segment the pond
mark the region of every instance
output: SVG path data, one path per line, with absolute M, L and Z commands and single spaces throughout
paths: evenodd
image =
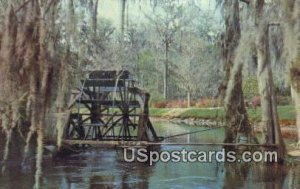
M 282 166 L 254 164 L 245 164 L 237 163 L 228 165 L 214 161 L 210 163 L 206 163 L 196 162 L 192 163 L 180 162 L 158 162 L 151 166 L 145 163 L 130 163 L 124 161 L 122 149 L 109 149 L 93 148 L 80 153 L 69 156 L 62 159 L 46 159 L 43 165 L 43 171 L 42 188 L 57 189 L 100 189 L 121 188 L 128 189 L 135 188 L 139 189 L 144 188 L 158 189 L 181 188 L 187 189 L 192 188 L 213 188 L 217 189 L 222 188 L 253 188 L 257 189 L 264 188 L 289 188 L 293 189 L 300 188 L 300 165 L 296 163 L 289 165 Z M 1 175 L 0 182 L 0 188 L 23 189 L 32 188 L 34 181 L 33 171 L 21 171 L 17 168 L 11 168 L 5 175 Z M 224 135 L 223 128 L 167 139 L 165 142 L 190 143 L 215 143 L 222 142 Z M 167 122 L 160 122 L 156 121 L 153 124 L 160 135 L 165 136 L 169 136 L 181 133 L 197 131 L 205 128 L 193 126 L 184 126 L 174 124 Z M 184 145 L 162 145 L 160 150 L 174 151 L 183 149 L 200 151 L 217 150 L 221 150 L 222 146 L 210 146 L 202 145 L 198 146 Z

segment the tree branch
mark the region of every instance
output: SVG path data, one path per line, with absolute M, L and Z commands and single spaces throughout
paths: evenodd
M 30 1 L 31 0 L 29 0 L 25 2 L 18 8 L 17 8 L 15 12 L 17 13 L 18 12 L 26 6 Z

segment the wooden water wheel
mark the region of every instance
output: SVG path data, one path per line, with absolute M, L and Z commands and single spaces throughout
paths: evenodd
M 160 140 L 155 131 L 149 119 L 148 110 L 148 102 L 150 95 L 135 86 L 135 82 L 128 71 L 94 71 L 89 74 L 88 78 L 82 80 L 80 88 L 74 92 L 71 105 L 71 113 L 64 132 L 64 138 L 68 140 L 88 140 L 139 141 L 156 141 Z

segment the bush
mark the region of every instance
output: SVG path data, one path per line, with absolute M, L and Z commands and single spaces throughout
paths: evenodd
M 151 106 L 155 108 L 166 108 L 167 104 L 167 102 L 166 101 L 162 101 L 160 102 L 156 102 L 152 103 L 152 105 Z
M 205 98 L 197 100 L 196 105 L 195 103 L 195 107 L 200 108 L 216 107 L 218 106 L 218 100 L 216 99 Z
M 153 105 L 152 106 L 156 108 L 187 108 L 187 101 L 185 100 L 172 100 L 170 101 L 161 101 L 153 103 Z M 191 102 L 191 106 L 195 105 L 195 102 Z
M 250 107 L 255 108 L 262 105 L 261 104 L 260 96 L 255 96 L 249 100 L 246 100 L 245 102 L 247 107 Z M 292 97 L 286 96 L 278 96 L 276 97 L 277 105 L 284 106 L 286 105 L 290 105 L 292 101 L 291 98 Z
M 188 103 L 187 100 L 172 100 L 170 101 L 161 101 L 155 102 L 151 104 L 151 107 L 158 108 L 187 108 Z M 191 107 L 204 108 L 212 107 L 216 107 L 218 105 L 218 101 L 215 99 L 204 98 L 204 99 L 195 100 L 191 101 Z

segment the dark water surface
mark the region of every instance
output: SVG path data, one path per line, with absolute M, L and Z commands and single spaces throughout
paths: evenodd
M 285 188 L 296 189 L 300 188 L 300 166 L 295 163 L 292 165 L 281 166 L 252 164 L 237 164 L 226 165 L 214 161 L 211 163 L 202 163 L 198 162 L 192 163 L 175 163 L 169 162 L 167 163 L 159 162 L 152 166 L 142 163 L 128 163 L 123 160 L 123 154 L 121 149 L 117 150 L 113 149 L 101 149 L 89 149 L 82 153 L 69 156 L 63 159 L 58 159 L 54 160 L 50 159 L 45 160 L 43 167 L 43 175 L 42 188 L 49 189 L 100 189 L 121 188 L 128 189 L 135 188 L 139 189 L 146 188 L 160 189 L 179 188 L 187 189 L 192 188 L 213 188 L 217 189 L 222 188 L 229 189 L 233 188 L 256 189 L 262 189 Z M 16 167 L 11 169 L 5 174 L 0 175 L 0 189 L 23 189 L 32 188 L 34 181 L 34 174 L 32 170 L 22 171 Z M 224 135 L 223 129 L 213 130 L 169 139 L 165 142 L 193 143 L 204 142 L 222 142 Z M 181 133 L 205 129 L 200 127 L 175 125 L 167 122 L 154 122 L 157 132 L 164 136 L 168 136 Z M 166 146 L 162 145 L 160 150 L 182 150 L 182 148 L 189 150 L 205 151 L 212 150 L 220 150 L 222 146 Z

